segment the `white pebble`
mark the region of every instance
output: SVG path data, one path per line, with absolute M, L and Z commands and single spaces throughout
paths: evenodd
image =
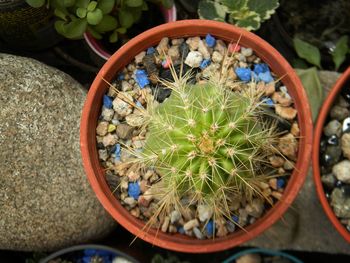
M 215 63 L 220 63 L 222 61 L 223 57 L 224 56 L 217 51 L 214 51 L 212 55 L 212 61 Z
M 197 209 L 199 220 L 202 222 L 204 222 L 208 220 L 212 217 L 213 211 L 211 207 L 207 205 L 198 205 Z
M 185 64 L 186 64 L 191 67 L 195 68 L 199 67 L 203 59 L 203 55 L 200 52 L 196 51 L 193 51 L 189 52 L 185 60 Z
M 192 219 L 194 220 L 191 220 L 185 223 L 183 227 L 185 231 L 188 231 L 199 225 L 199 223 L 197 219 Z
M 210 53 L 208 48 L 201 39 L 199 42 L 198 49 L 198 51 L 202 54 L 205 59 L 210 59 Z
M 201 231 L 200 231 L 198 227 L 194 227 L 193 230 L 193 232 L 197 239 L 203 239 L 204 237 L 204 236 Z
M 176 223 L 177 221 L 181 219 L 181 213 L 179 211 L 175 210 L 171 212 L 170 216 L 170 220 L 172 224 Z

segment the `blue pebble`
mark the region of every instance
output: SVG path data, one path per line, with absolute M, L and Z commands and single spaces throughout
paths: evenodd
M 270 71 L 268 65 L 264 63 L 260 63 L 262 64 L 255 64 L 254 66 L 254 70 L 253 70 L 257 75 L 261 73 L 264 73 Z
M 260 80 L 257 74 L 253 71 L 252 74 L 251 79 L 252 77 L 252 81 L 257 82 L 261 81 Z
M 115 159 L 116 161 L 120 161 L 121 159 L 121 148 L 120 144 L 116 144 L 115 153 Z
M 274 103 L 272 99 L 271 98 L 267 98 L 267 97 L 263 99 L 263 101 L 266 105 L 270 107 L 274 107 L 275 104 Z
M 111 109 L 113 106 L 113 101 L 109 96 L 105 95 L 103 97 L 103 105 L 107 108 Z
M 211 64 L 211 60 L 209 59 L 205 59 L 201 62 L 200 67 L 202 70 Z
M 214 233 L 214 225 L 213 220 L 209 220 L 206 226 L 207 235 L 210 236 L 212 236 Z
M 141 103 L 140 101 L 136 101 L 136 106 L 140 108 L 144 109 L 144 108 Z
M 145 70 L 137 69 L 135 75 L 137 84 L 139 85 L 142 90 L 146 85 L 150 84 L 150 82 L 148 78 L 147 74 Z
M 139 198 L 140 192 L 140 187 L 138 182 L 137 181 L 135 182 L 129 182 L 128 187 L 128 194 L 131 198 L 132 197 L 137 200 Z
M 264 82 L 267 83 L 269 83 L 275 80 L 273 78 L 271 75 L 270 71 L 266 71 L 268 72 L 260 73 L 258 75 L 259 79 Z
M 178 229 L 177 229 L 180 234 L 185 234 L 185 231 L 183 227 L 178 227 Z
M 205 39 L 207 46 L 212 48 L 213 47 L 214 47 L 216 43 L 216 39 L 212 36 L 213 35 L 207 34 Z
M 251 70 L 248 68 L 235 68 L 235 72 L 239 79 L 245 82 L 247 82 L 251 80 Z M 260 76 L 259 77 L 260 79 Z
M 124 80 L 125 78 L 124 74 L 122 73 L 120 73 L 117 78 L 119 80 Z
M 239 223 L 239 217 L 235 215 L 234 215 L 231 217 L 232 219 L 235 223 Z
M 285 185 L 285 180 L 281 178 L 278 178 L 277 181 L 277 189 L 280 189 L 284 187 Z
M 156 50 L 155 49 L 154 47 L 151 47 L 147 49 L 146 54 L 149 55 L 154 54 Z

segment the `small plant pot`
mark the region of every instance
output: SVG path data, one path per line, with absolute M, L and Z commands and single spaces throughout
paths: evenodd
M 91 244 L 87 245 L 79 245 L 66 248 L 63 249 L 53 253 L 45 258 L 39 261 L 41 263 L 46 263 L 59 259 L 66 260 L 70 259 L 77 260 L 73 262 L 85 262 L 81 257 L 85 256 L 84 255 L 84 251 L 90 250 L 89 254 L 93 254 L 93 251 L 98 251 L 104 254 L 114 255 L 113 256 L 113 257 L 117 257 L 117 256 L 125 259 L 132 263 L 138 263 L 138 261 L 137 260 L 118 250 L 113 248 L 101 245 L 98 245 Z
M 322 184 L 321 178 L 320 159 L 320 143 L 324 125 L 331 109 L 333 104 L 345 85 L 350 85 L 350 67 L 349 67 L 337 81 L 334 86 L 331 90 L 326 99 L 319 113 L 317 121 L 315 128 L 312 159 L 313 173 L 315 183 L 318 197 L 325 212 L 332 224 L 343 237 L 346 241 L 350 243 L 350 232 L 344 227 L 336 216 L 328 201 L 326 197 L 325 190 Z
M 84 33 L 84 37 L 85 41 L 91 50 L 92 52 L 91 56 L 97 65 L 103 65 L 112 55 L 112 53 L 105 48 L 102 43 L 102 42 L 94 38 L 91 34 L 87 33 Z M 170 9 L 166 9 L 163 7 L 159 8 L 163 16 L 166 23 L 176 21 L 177 17 L 176 8 L 174 4 Z
M 300 80 L 292 68 L 287 62 L 273 47 L 257 36 L 244 30 L 225 23 L 205 20 L 183 20 L 158 26 L 139 35 L 127 43 L 114 54 L 101 69 L 91 87 L 83 110 L 81 122 L 81 149 L 85 170 L 92 187 L 103 206 L 121 225 L 140 238 L 157 246 L 177 251 L 193 253 L 205 253 L 225 250 L 241 244 L 257 236 L 278 220 L 292 203 L 303 183 L 308 169 L 312 146 L 312 119 L 307 97 Z M 290 94 L 294 100 L 298 115 L 298 120 L 300 131 L 299 150 L 296 165 L 281 199 L 258 220 L 243 231 L 238 231 L 223 237 L 212 239 L 200 240 L 179 234 L 167 234 L 155 229 L 144 230 L 145 226 L 144 222 L 134 217 L 130 213 L 116 198 L 111 191 L 105 179 L 105 175 L 98 158 L 95 130 L 99 116 L 103 96 L 108 88 L 107 84 L 104 80 L 111 81 L 120 70 L 131 62 L 136 55 L 150 47 L 158 44 L 163 37 L 176 38 L 207 35 L 208 33 L 219 39 L 228 42 L 237 42 L 240 38 L 240 45 L 252 48 L 256 54 L 266 63 L 277 76 L 283 76 L 282 83 L 287 86 Z

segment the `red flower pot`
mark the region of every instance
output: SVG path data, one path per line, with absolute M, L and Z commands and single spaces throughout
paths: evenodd
M 199 20 L 183 20 L 158 26 L 139 35 L 120 48 L 107 62 L 99 72 L 91 87 L 83 110 L 81 122 L 81 149 L 85 170 L 92 187 L 103 206 L 121 225 L 140 238 L 155 245 L 165 248 L 182 252 L 201 253 L 220 251 L 236 246 L 257 236 L 277 221 L 292 203 L 303 183 L 308 169 L 312 146 L 312 119 L 307 97 L 300 80 L 292 68 L 282 56 L 270 45 L 256 35 L 228 24 L 213 21 Z M 298 120 L 300 128 L 299 152 L 295 168 L 291 176 L 282 198 L 261 218 L 246 228 L 246 231 L 238 231 L 223 237 L 212 239 L 200 240 L 179 234 L 172 235 L 153 229 L 143 231 L 145 223 L 131 215 L 112 194 L 105 179 L 104 172 L 99 162 L 96 143 L 95 130 L 100 112 L 103 94 L 107 91 L 108 86 L 103 80 L 111 81 L 122 68 L 132 61 L 137 54 L 151 46 L 157 45 L 163 37 L 176 38 L 195 36 L 204 36 L 208 33 L 227 42 L 236 42 L 241 36 L 240 45 L 252 48 L 260 58 L 270 66 L 273 72 L 280 76 L 284 76 L 282 81 L 295 101 L 295 106 L 298 112 Z
M 346 241 L 350 243 L 350 232 L 341 224 L 339 220 L 334 213 L 326 197 L 324 189 L 321 180 L 320 165 L 319 161 L 320 147 L 320 142 L 325 122 L 333 104 L 344 86 L 346 82 L 350 83 L 350 66 L 338 80 L 328 95 L 319 113 L 315 129 L 312 158 L 313 172 L 314 179 L 318 196 L 322 206 L 327 216 L 339 233 L 343 236 Z

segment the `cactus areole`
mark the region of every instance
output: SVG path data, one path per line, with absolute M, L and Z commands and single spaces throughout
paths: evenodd
M 128 42 L 109 59 L 97 76 L 90 89 L 83 111 L 81 123 L 81 147 L 84 166 L 89 180 L 96 195 L 105 208 L 121 225 L 140 238 L 157 246 L 177 251 L 195 253 L 215 252 L 228 249 L 241 244 L 259 235 L 281 217 L 295 198 L 305 178 L 311 153 L 312 135 L 312 121 L 306 95 L 300 81 L 291 67 L 279 53 L 263 40 L 251 33 L 224 23 L 202 20 L 185 20 L 159 26 L 143 33 Z M 115 197 L 106 182 L 105 173 L 101 168 L 97 153 L 95 131 L 103 96 L 108 88 L 106 80 L 110 82 L 137 54 L 158 43 L 163 37 L 178 38 L 193 36 L 205 36 L 209 34 L 228 43 L 238 43 L 244 47 L 250 47 L 271 69 L 277 77 L 283 77 L 282 81 L 293 99 L 298 112 L 297 119 L 300 128 L 299 147 L 294 169 L 280 200 L 271 207 L 261 218 L 241 231 L 236 231 L 225 236 L 201 240 L 179 234 L 164 233 L 154 228 L 147 228 L 146 223 L 134 217 Z M 212 229 L 220 210 L 223 217 L 228 218 L 225 201 L 236 195 L 245 195 L 247 199 L 252 195 L 259 195 L 251 186 L 258 182 L 253 179 L 269 176 L 271 169 L 265 165 L 265 157 L 274 150 L 271 146 L 276 134 L 274 122 L 267 122 L 263 117 L 264 104 L 259 95 L 248 93 L 235 93 L 224 87 L 223 83 L 215 81 L 190 85 L 185 81 L 173 85 L 171 97 L 156 107 L 147 107 L 148 115 L 148 131 L 144 148 L 138 155 L 140 162 L 154 167 L 162 176 L 157 187 L 159 195 L 172 201 L 163 202 L 163 211 L 167 211 L 167 206 L 178 206 L 179 196 L 191 194 L 198 204 L 202 203 L 210 205 L 214 208 L 213 220 L 207 223 Z

